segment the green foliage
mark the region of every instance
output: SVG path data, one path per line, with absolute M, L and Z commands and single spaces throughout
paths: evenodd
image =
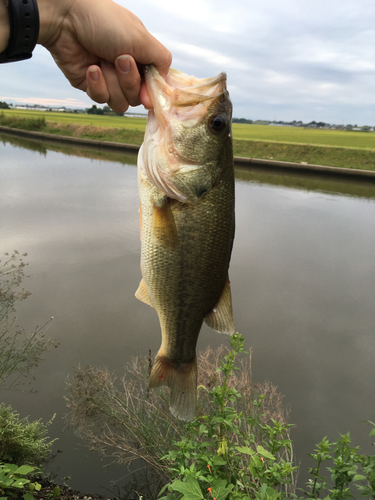
M 43 331 L 50 321 L 40 329 L 35 330 L 32 335 L 27 336 L 24 330 L 15 326 L 15 301 L 26 299 L 30 294 L 25 288 L 19 289 L 25 276 L 25 264 L 22 257 L 16 251 L 11 255 L 6 254 L 6 259 L 0 262 L 0 387 L 5 388 L 10 388 L 15 386 L 21 376 L 29 375 L 32 368 L 40 362 L 42 354 L 53 344 L 50 340 L 45 340 Z M 20 419 L 18 413 L 1 403 L 0 408 L 0 460 L 10 462 L 14 464 L 38 466 L 47 460 L 53 441 L 49 441 L 46 435 L 48 426 L 51 422 L 44 424 L 39 421 L 29 423 L 27 419 Z
M 356 494 L 370 498 L 375 498 L 375 454 L 369 456 L 358 454 L 359 447 L 352 447 L 349 433 L 343 435 L 335 442 L 330 443 L 325 436 L 311 455 L 317 466 L 307 469 L 312 477 L 306 484 L 308 490 L 304 490 L 305 498 L 316 499 L 323 498 L 326 500 L 340 500 L 353 499 L 357 498 Z M 322 464 L 328 462 L 325 469 L 332 474 L 328 480 L 321 470 Z M 375 423 L 368 421 L 373 427 L 369 436 L 375 436 Z
M 104 112 L 102 108 L 99 108 L 95 105 L 94 104 L 91 108 L 87 108 L 86 110 L 87 114 L 102 115 L 104 114 Z
M 0 109 L 10 109 L 9 105 L 6 102 L 0 101 Z
M 8 127 L 17 128 L 25 130 L 38 131 L 44 131 L 46 124 L 46 120 L 44 116 L 21 118 L 16 115 L 5 115 L 3 111 L 0 115 L 0 125 L 6 126 Z
M 25 464 L 38 467 L 48 459 L 54 440 L 50 441 L 47 435 L 48 427 L 52 422 L 53 418 L 45 424 L 40 421 L 29 422 L 27 418 L 21 419 L 17 412 L 1 403 L 0 406 L 0 460 L 14 463 L 18 465 Z
M 275 422 L 284 422 L 279 429 L 282 435 L 270 437 L 272 442 L 289 439 L 289 427 L 281 403 L 282 399 L 272 384 L 266 383 L 260 385 L 251 383 L 251 356 L 244 356 L 236 377 L 217 369 L 227 356 L 233 355 L 222 345 L 214 350 L 208 348 L 198 354 L 198 396 L 197 413 L 200 423 L 194 428 L 175 418 L 169 411 L 169 389 L 147 390 L 147 383 L 151 366 L 151 352 L 148 357 L 132 359 L 126 366 L 124 379 L 118 380 L 107 370 L 90 367 L 79 368 L 75 377 L 70 379 L 67 385 L 69 414 L 66 418 L 79 437 L 84 439 L 90 448 L 120 464 L 134 464 L 137 468 L 137 484 L 129 484 L 126 496 L 131 497 L 131 491 L 140 492 L 147 500 L 156 499 L 160 489 L 174 479 L 181 480 L 176 474 L 174 460 L 159 460 L 170 452 L 181 455 L 181 464 L 185 467 L 185 452 L 201 461 L 207 478 L 211 477 L 204 461 L 199 455 L 215 456 L 218 445 L 214 435 L 208 436 L 210 425 L 206 422 L 207 416 L 217 412 L 217 405 L 209 393 L 215 387 L 223 387 L 225 378 L 225 394 L 242 394 L 241 398 L 233 396 L 232 409 L 224 407 L 223 413 L 231 425 L 240 427 L 236 447 L 248 446 L 249 433 L 254 441 L 250 446 L 257 456 L 267 452 L 261 440 L 269 434 L 268 426 L 273 430 Z M 233 448 L 234 463 L 249 462 L 249 455 Z M 282 459 L 287 463 L 291 454 L 286 445 L 276 452 L 278 462 Z M 217 456 L 211 464 L 222 471 L 223 456 Z M 212 477 L 212 482 L 225 480 L 220 475 Z M 143 462 L 142 477 L 139 472 L 139 459 Z M 219 423 L 210 427 L 217 434 Z M 225 448 L 226 439 L 224 435 L 220 445 Z M 240 420 L 232 419 L 235 414 L 241 415 Z M 220 391 L 216 396 L 222 401 L 223 395 Z M 226 424 L 222 421 L 222 433 Z M 259 420 L 260 425 L 255 425 L 255 420 Z M 285 485 L 292 490 L 293 485 Z M 257 395 L 261 395 L 256 403 Z M 215 414 L 212 418 L 221 416 Z
M 162 498 L 166 500 L 178 499 L 187 500 L 209 499 L 224 500 L 228 498 L 235 500 L 278 498 L 290 498 L 293 493 L 293 473 L 295 469 L 290 461 L 286 461 L 281 457 L 284 451 L 290 451 L 291 443 L 289 436 L 290 425 L 273 420 L 269 423 L 262 422 L 263 395 L 253 402 L 254 410 L 251 415 L 236 411 L 236 402 L 243 397 L 229 381 L 238 368 L 235 364 L 236 355 L 244 352 L 244 338 L 236 333 L 230 340 L 231 349 L 221 362 L 217 370 L 223 374 L 223 382 L 208 391 L 212 406 L 210 413 L 195 418 L 193 422 L 186 424 L 188 434 L 175 441 L 173 448 L 162 459 L 173 471 L 173 481 L 162 489 L 161 494 L 168 490 L 168 494 Z M 262 444 L 257 444 L 260 435 L 262 439 Z
M 18 491 L 28 489 L 23 496 L 24 500 L 33 500 L 34 497 L 32 492 L 41 490 L 41 485 L 37 482 L 32 482 L 27 476 L 34 471 L 34 467 L 23 465 L 19 467 L 16 464 L 0 463 L 0 494 L 5 496 L 1 496 L 0 500 L 9 500 L 9 498 L 16 497 Z

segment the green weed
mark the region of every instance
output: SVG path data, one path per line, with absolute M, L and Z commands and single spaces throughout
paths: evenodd
M 1 496 L 0 500 L 9 500 L 9 498 L 16 497 L 18 491 L 28 489 L 23 495 L 24 500 L 33 500 L 34 497 L 32 492 L 36 491 L 37 492 L 41 490 L 41 485 L 37 482 L 32 482 L 27 476 L 36 469 L 27 465 L 18 466 L 14 464 L 0 463 L 0 495 L 8 495 L 6 496 Z
M 290 425 L 272 420 L 268 423 L 263 422 L 263 395 L 253 401 L 253 410 L 250 414 L 238 411 L 236 403 L 243 397 L 229 381 L 239 368 L 234 364 L 238 354 L 244 353 L 244 338 L 236 333 L 230 340 L 231 349 L 218 366 L 217 371 L 222 373 L 223 377 L 222 383 L 208 391 L 212 409 L 207 415 L 197 416 L 192 423 L 186 425 L 187 435 L 173 443 L 173 448 L 162 458 L 169 466 L 173 472 L 173 480 L 162 489 L 160 493 L 169 492 L 160 500 L 226 499 L 241 500 L 267 498 L 289 498 L 294 491 L 294 473 L 296 469 L 289 460 L 283 459 L 283 454 L 291 452 L 291 441 L 289 437 Z

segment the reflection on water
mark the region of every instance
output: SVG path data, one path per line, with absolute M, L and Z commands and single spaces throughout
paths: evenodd
M 367 428 L 360 420 L 374 420 L 374 378 L 375 268 L 374 264 L 375 230 L 375 187 L 239 171 L 237 175 L 236 194 L 237 232 L 230 271 L 236 327 L 246 338 L 247 347 L 253 346 L 253 380 L 271 380 L 285 396 L 284 403 L 291 405 L 296 456 L 303 466 L 310 465 L 305 455 L 325 434 L 332 440 L 350 430 L 354 443 L 371 452 Z M 42 323 L 52 315 L 56 318 L 50 334 L 60 341 L 60 347 L 49 354 L 39 368 L 35 385 L 38 394 L 3 393 L 2 397 L 24 415 L 47 420 L 56 412 L 57 417 L 51 429 L 51 437 L 59 437 L 58 447 L 63 451 L 55 461 L 60 476 L 72 475 L 72 487 L 95 491 L 126 475 L 126 471 L 111 467 L 104 473 L 100 459 L 82 448 L 70 429 L 64 431 L 61 419 L 66 410 L 63 399 L 65 378 L 73 375 L 76 365 L 107 366 L 119 375 L 130 357 L 157 351 L 160 341 L 158 320 L 152 309 L 137 301 L 133 296 L 140 280 L 137 170 L 117 152 L 112 160 L 73 154 L 71 149 L 4 138 L 0 146 L 0 201 L 1 253 L 15 249 L 29 254 L 28 287 L 32 296 L 18 307 L 20 323 L 31 327 Z M 221 344 L 226 338 L 203 326 L 198 348 Z
M 0 134 L 0 141 L 5 147 L 7 144 L 32 151 L 38 152 L 43 155 L 47 155 L 47 151 L 54 151 L 62 153 L 69 156 L 81 157 L 125 164 L 136 165 L 137 154 L 127 154 L 105 150 L 99 147 L 96 150 L 91 147 L 90 149 L 83 146 L 75 147 L 52 143 L 42 142 L 35 139 L 26 139 L 11 135 L 4 135 Z

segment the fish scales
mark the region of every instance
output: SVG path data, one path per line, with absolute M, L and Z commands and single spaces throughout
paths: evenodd
M 198 110 L 199 119 L 189 124 L 187 133 L 175 122 L 175 128 L 168 129 L 168 113 L 162 115 L 157 98 L 157 91 L 151 87 L 156 71 L 153 67 L 145 73 L 149 92 L 154 104 L 155 111 L 150 111 L 145 140 L 140 152 L 138 163 L 142 242 L 141 259 L 142 280 L 136 296 L 153 307 L 158 314 L 162 333 L 162 343 L 150 376 L 149 386 L 166 385 L 171 388 L 170 408 L 173 414 L 182 419 L 189 420 L 194 417 L 196 398 L 196 344 L 203 321 L 223 332 L 232 334 L 234 330 L 228 276 L 228 271 L 234 235 L 234 174 L 231 141 L 229 100 L 225 89 L 204 102 L 206 107 Z M 168 165 L 164 173 L 157 170 L 168 155 L 163 148 L 156 154 L 157 149 L 169 133 L 174 155 L 182 162 L 182 167 Z M 225 122 L 225 131 L 220 135 L 208 130 L 205 122 L 206 114 L 211 121 L 216 115 Z M 165 86 L 157 73 L 158 82 L 164 92 L 171 92 L 171 86 Z M 164 121 L 167 127 L 158 129 L 156 124 Z M 172 187 L 162 185 L 166 178 Z M 183 110 L 178 109 L 178 116 L 183 116 Z M 168 112 L 174 111 L 174 106 L 170 105 Z M 189 109 L 190 114 L 194 117 L 194 110 Z M 222 76 L 219 85 L 224 85 Z M 218 116 L 217 109 L 223 114 Z

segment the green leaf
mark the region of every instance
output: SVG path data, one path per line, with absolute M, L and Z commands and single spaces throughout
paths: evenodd
M 227 461 L 220 456 L 215 456 L 212 461 L 212 465 L 215 466 L 226 465 L 227 463 Z
M 251 463 L 256 467 L 262 467 L 263 465 L 263 463 L 261 459 L 256 455 L 254 455 L 251 460 Z
M 185 483 L 179 480 L 171 484 L 172 489 L 183 494 L 182 500 L 199 500 L 204 499 L 201 489 L 196 479 L 189 475 Z
M 225 500 L 225 499 L 231 490 L 233 489 L 234 485 L 230 484 L 227 488 L 227 481 L 223 479 L 218 479 L 213 481 L 211 486 L 213 491 L 213 495 L 216 499 L 217 500 Z
M 365 476 L 358 474 L 353 477 L 353 481 L 364 480 L 368 479 L 365 477 L 367 476 Z
M 43 486 L 39 483 L 35 482 L 34 485 L 34 487 L 36 491 L 40 491 L 42 487 Z
M 34 498 L 32 494 L 30 493 L 25 493 L 23 496 L 24 500 L 34 500 Z
M 260 445 L 257 446 L 257 451 L 261 456 L 270 460 L 275 460 L 276 458 L 271 453 L 266 450 Z
M 253 462 L 252 460 L 249 467 L 250 468 L 250 472 L 253 477 L 257 477 L 257 470 L 254 463 Z
M 213 445 L 213 443 L 211 442 L 206 441 L 198 445 L 201 448 L 208 447 L 212 447 Z
M 30 482 L 30 480 L 25 478 L 17 478 L 12 485 L 12 487 L 20 488 L 24 488 L 25 484 L 31 483 Z
M 375 428 L 373 428 L 370 432 L 369 436 L 375 436 Z
M 34 470 L 34 467 L 32 467 L 27 465 L 23 465 L 19 467 L 14 471 L 14 473 L 24 475 L 28 474 Z
M 250 455 L 254 455 L 256 452 L 249 447 L 243 446 L 239 446 L 234 448 L 241 453 L 247 454 Z
M 18 468 L 18 466 L 14 464 L 4 464 L 2 468 L 3 468 L 4 472 L 7 473 L 11 472 L 14 473 Z

